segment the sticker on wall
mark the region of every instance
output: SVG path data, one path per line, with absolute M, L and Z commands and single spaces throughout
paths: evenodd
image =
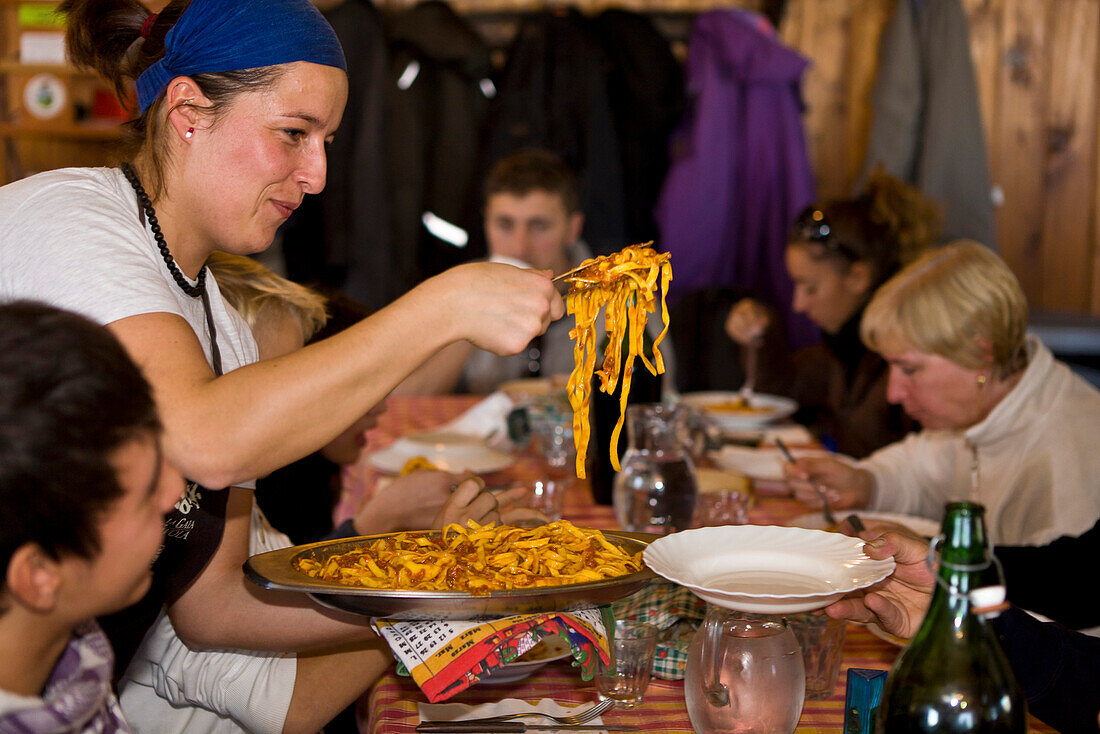
M 30 115 L 43 120 L 56 118 L 65 108 L 67 96 L 66 86 L 59 77 L 48 73 L 42 73 L 31 77 L 26 84 L 23 91 L 23 97 L 24 107 Z

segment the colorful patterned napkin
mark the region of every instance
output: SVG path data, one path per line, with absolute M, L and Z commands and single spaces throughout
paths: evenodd
M 608 663 L 610 656 L 604 616 L 598 608 L 567 612 L 516 615 L 487 621 L 405 621 L 375 617 L 371 622 L 377 633 L 387 641 L 399 662 L 398 673 L 410 675 L 432 703 L 447 699 L 472 685 L 493 670 L 513 661 L 533 647 L 542 638 L 558 635 L 570 645 L 575 665 L 581 668 L 582 679 L 590 680 L 594 673 L 597 657 Z
M 687 589 L 667 581 L 651 582 L 652 583 L 635 594 L 612 605 L 612 612 L 615 618 L 641 621 L 654 625 L 660 630 L 652 672 L 654 676 L 668 680 L 680 680 L 684 678 L 689 647 L 699 622 L 705 616 L 706 604 Z

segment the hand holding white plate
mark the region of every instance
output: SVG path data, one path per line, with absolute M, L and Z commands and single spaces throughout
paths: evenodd
M 440 469 L 452 472 L 490 473 L 510 466 L 514 461 L 512 456 L 492 448 L 482 439 L 475 436 L 443 431 L 431 431 L 409 435 L 397 440 L 390 446 L 370 454 L 367 460 L 375 467 L 390 473 L 399 473 L 409 459 L 416 457 L 423 457 Z
M 646 548 L 643 557 L 649 568 L 659 575 L 690 590 L 705 601 L 739 611 L 769 614 L 793 613 L 823 608 L 848 593 L 877 583 L 893 572 L 894 559 L 874 560 L 862 553 L 864 541 L 835 533 L 797 528 L 746 525 L 697 528 L 659 538 Z

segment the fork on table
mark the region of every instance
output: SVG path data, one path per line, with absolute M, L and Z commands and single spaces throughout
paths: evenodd
M 475 719 L 470 719 L 445 723 L 467 725 L 501 723 L 526 719 L 536 719 L 545 718 L 556 724 L 567 726 L 581 725 L 591 721 L 613 707 L 615 701 L 609 698 L 605 698 L 589 708 L 572 715 L 558 716 L 537 712 L 522 712 Z M 445 722 L 425 722 L 433 724 Z M 417 731 L 424 731 L 418 727 Z

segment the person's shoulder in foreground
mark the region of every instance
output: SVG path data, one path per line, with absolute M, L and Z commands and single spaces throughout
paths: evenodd
M 0 508 L 0 561 L 4 566 L 0 599 L 0 731 L 130 731 L 110 686 L 114 654 L 94 618 L 138 601 L 150 583 L 150 565 L 162 542 L 163 517 L 183 489 L 182 478 L 164 463 L 159 446 L 160 428 L 150 388 L 117 341 L 104 329 L 76 315 L 39 304 L 19 302 L 0 305 Z

